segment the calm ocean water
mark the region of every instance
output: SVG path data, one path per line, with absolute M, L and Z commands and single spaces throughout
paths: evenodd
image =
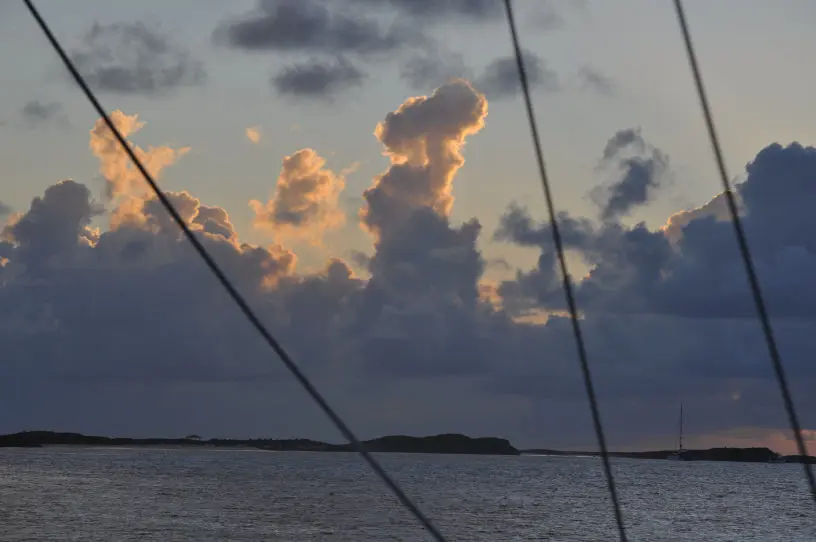
M 236 540 L 253 541 L 419 541 L 429 539 L 355 455 L 248 451 L 127 449 L 50 448 L 0 450 L 0 541 L 127 541 L 131 540 L 182 541 Z M 436 456 L 383 454 L 382 461 L 452 541 L 592 541 L 615 540 L 614 524 L 598 459 L 584 458 Z M 816 541 L 816 516 L 799 465 L 785 465 L 617 460 L 614 464 L 632 541 Z

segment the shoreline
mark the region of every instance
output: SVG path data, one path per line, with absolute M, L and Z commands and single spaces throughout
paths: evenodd
M 681 461 L 709 461 L 732 462 L 771 463 L 800 463 L 807 462 L 811 464 L 816 464 L 816 457 L 812 456 L 782 455 L 766 447 L 732 448 L 720 447 L 722 448 L 696 449 L 683 450 Z M 613 458 L 619 458 L 649 460 L 669 460 L 677 454 L 677 450 L 657 450 L 653 451 L 627 452 L 609 452 L 609 456 Z M 546 449 L 524 449 L 520 451 L 524 455 L 531 455 L 557 457 L 600 457 L 600 452 L 588 451 L 569 451 Z
M 37 448 L 48 446 L 139 447 L 234 449 L 253 449 L 273 451 L 351 452 L 355 451 L 350 444 L 334 444 L 308 439 L 203 439 L 194 435 L 183 438 L 131 438 L 94 436 L 77 433 L 62 433 L 47 431 L 29 431 L 0 436 L 0 447 Z M 513 447 L 508 440 L 494 437 L 473 438 L 458 434 L 442 434 L 422 437 L 395 435 L 362 441 L 367 450 L 374 452 L 491 455 L 520 455 L 520 451 Z
M 41 448 L 45 447 L 122 448 L 245 450 L 296 452 L 356 452 L 349 444 L 335 444 L 309 439 L 277 439 L 265 438 L 243 439 L 202 439 L 194 434 L 183 438 L 143 438 L 109 437 L 47 431 L 27 431 L 17 433 L 0 435 L 0 448 Z M 600 457 L 600 452 L 560 450 L 539 448 L 527 449 L 517 449 L 506 439 L 491 437 L 472 438 L 461 434 L 442 434 L 422 437 L 399 435 L 385 436 L 362 442 L 369 452 L 390 453 L 533 456 L 562 457 Z M 782 456 L 769 448 L 713 448 L 702 450 L 685 450 L 682 455 L 682 461 L 706 461 L 772 463 L 816 463 L 816 457 L 791 455 Z M 648 460 L 668 460 L 676 454 L 676 449 L 633 452 L 610 452 L 609 457 Z

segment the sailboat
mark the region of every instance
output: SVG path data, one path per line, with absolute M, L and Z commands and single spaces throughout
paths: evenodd
M 683 461 L 685 460 L 683 444 L 684 418 L 683 408 L 683 404 L 681 401 L 680 408 L 679 429 L 679 433 L 678 450 L 672 454 L 667 457 L 668 460 Z

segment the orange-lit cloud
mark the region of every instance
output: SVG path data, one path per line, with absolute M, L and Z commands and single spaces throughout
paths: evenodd
M 258 144 L 262 137 L 262 130 L 260 126 L 255 126 L 246 128 L 245 133 L 246 137 L 254 144 Z
M 697 208 L 679 211 L 673 214 L 668 218 L 667 222 L 661 229 L 668 239 L 673 243 L 677 243 L 682 237 L 682 231 L 684 227 L 695 220 L 709 216 L 713 217 L 719 221 L 725 221 L 730 220 L 730 215 L 724 194 L 720 193 L 705 204 Z M 741 203 L 738 194 L 735 194 L 738 205 Z
M 143 200 L 149 196 L 150 190 L 138 169 L 133 164 L 103 120 L 99 118 L 90 132 L 90 149 L 100 162 L 99 170 L 107 184 L 106 190 L 109 198 L 117 201 L 117 207 L 110 218 L 110 227 L 115 228 L 126 221 L 139 221 Z M 191 147 L 184 147 L 175 149 L 167 146 L 154 147 L 150 146 L 145 150 L 133 144 L 133 150 L 148 171 L 155 179 L 159 178 L 163 170 L 176 162 L 189 151 Z M 144 127 L 145 123 L 140 121 L 137 114 L 127 115 L 118 109 L 109 115 L 114 124 L 124 137 L 129 137 Z
M 90 148 L 100 162 L 100 171 L 107 183 L 107 195 L 114 203 L 109 222 L 109 233 L 123 233 L 120 237 L 108 235 L 108 243 L 123 242 L 125 247 L 130 241 L 130 235 L 124 229 L 147 231 L 154 233 L 170 234 L 167 238 L 183 242 L 180 230 L 132 163 L 102 119 L 98 119 L 90 133 Z M 202 204 L 200 200 L 187 191 L 164 191 L 166 196 L 190 229 L 205 239 L 211 251 L 221 252 L 221 262 L 241 262 L 238 266 L 226 265 L 229 271 L 236 276 L 254 268 L 253 275 L 263 288 L 275 288 L 281 277 L 293 275 L 298 258 L 292 251 L 278 244 L 267 247 L 258 247 L 241 242 L 226 210 L 220 207 Z M 166 146 L 142 148 L 132 145 L 136 154 L 154 178 L 159 178 L 165 168 L 175 163 L 189 151 L 190 147 L 176 148 Z M 124 137 L 132 136 L 145 125 L 136 114 L 127 115 L 118 110 L 110 114 L 113 121 Z M 173 250 L 153 252 L 153 257 L 175 258 Z M 88 230 L 88 235 L 100 236 L 97 230 Z
M 364 227 L 379 237 L 387 224 L 402 221 L 415 209 L 425 207 L 432 209 L 442 216 L 449 216 L 453 203 L 452 184 L 457 171 L 465 164 L 461 151 L 467 137 L 478 132 L 483 128 L 488 109 L 487 99 L 464 80 L 454 80 L 434 91 L 433 95 L 409 98 L 395 111 L 388 114 L 385 120 L 377 125 L 374 134 L 385 146 L 384 155 L 391 159 L 391 167 L 384 173 L 376 177 L 373 186 L 363 194 L 367 204 L 360 213 Z
M 257 228 L 272 232 L 277 237 L 303 238 L 318 244 L 326 231 L 338 227 L 344 223 L 344 215 L 338 206 L 338 198 L 345 185 L 344 176 L 324 167 L 327 161 L 311 149 L 302 149 L 291 155 L 284 158 L 273 198 L 265 204 L 257 200 L 253 200 L 248 203 L 255 214 L 253 225 Z

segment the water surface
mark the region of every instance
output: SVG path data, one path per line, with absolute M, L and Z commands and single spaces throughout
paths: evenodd
M 357 542 L 430 540 L 354 454 L 185 449 L 55 448 L 0 450 L 0 541 L 29 541 L 347 541 Z M 615 541 L 614 523 L 599 460 L 592 458 L 506 457 L 378 454 L 385 465 L 451 541 Z M 816 541 L 816 518 L 800 465 L 652 461 L 619 459 L 613 462 L 632 541 Z

